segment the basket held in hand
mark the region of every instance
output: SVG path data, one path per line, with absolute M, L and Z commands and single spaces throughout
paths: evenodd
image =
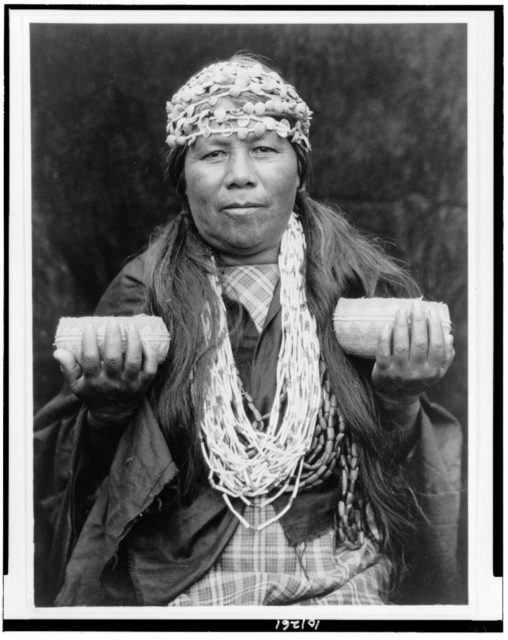
M 375 358 L 377 353 L 379 337 L 384 326 L 388 323 L 393 323 L 398 308 L 405 308 L 410 312 L 412 305 L 419 299 L 387 298 L 340 298 L 333 317 L 335 333 L 340 345 L 344 351 L 350 354 L 367 358 Z M 432 307 L 440 317 L 445 335 L 451 331 L 451 324 L 448 307 L 445 303 L 422 301 L 423 313 L 427 316 Z
M 105 332 L 108 322 L 117 323 L 120 327 L 122 339 L 122 347 L 124 352 L 126 347 L 126 334 L 127 326 L 132 324 L 137 328 L 142 342 L 151 345 L 157 354 L 159 364 L 165 360 L 169 348 L 170 336 L 162 318 L 142 314 L 133 316 L 102 316 L 80 317 L 62 317 L 59 322 L 55 336 L 54 347 L 66 349 L 72 352 L 79 362 L 81 357 L 81 338 L 84 328 L 88 325 L 92 325 L 97 333 L 99 349 L 104 345 Z

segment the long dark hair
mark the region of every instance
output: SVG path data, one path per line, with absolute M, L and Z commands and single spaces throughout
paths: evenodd
M 396 434 L 381 426 L 378 407 L 370 378 L 372 363 L 343 353 L 333 332 L 333 314 L 339 297 L 382 296 L 416 296 L 420 294 L 418 287 L 402 266 L 387 256 L 377 243 L 352 227 L 340 210 L 312 199 L 305 189 L 309 167 L 309 154 L 295 144 L 301 185 L 296 197 L 295 212 L 301 220 L 307 242 L 306 265 L 306 291 L 309 307 L 317 322 L 319 337 L 331 385 L 352 436 L 360 448 L 360 480 L 375 512 L 381 535 L 381 549 L 400 565 L 404 543 L 412 527 L 416 511 L 416 506 L 398 460 Z M 179 147 L 168 155 L 168 174 L 183 203 L 181 208 L 153 238 L 146 255 L 146 312 L 161 316 L 167 324 L 172 338 L 168 358 L 160 368 L 150 390 L 152 404 L 180 470 L 180 487 L 182 499 L 190 498 L 197 485 L 205 479 L 205 465 L 200 449 L 199 433 L 201 398 L 199 392 L 205 382 L 209 356 L 216 339 L 217 302 L 209 281 L 211 250 L 200 237 L 185 201 L 184 147 Z M 205 337 L 200 311 L 208 306 L 212 315 L 211 340 Z M 193 389 L 197 389 L 197 396 L 193 397 Z

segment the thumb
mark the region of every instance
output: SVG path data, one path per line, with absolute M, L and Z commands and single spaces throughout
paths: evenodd
M 74 355 L 72 352 L 66 349 L 56 349 L 52 356 L 57 360 L 60 365 L 60 368 L 70 385 L 77 380 L 82 374 L 81 368 Z

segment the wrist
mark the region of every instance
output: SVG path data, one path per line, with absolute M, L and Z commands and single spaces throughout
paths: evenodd
M 419 408 L 420 404 L 420 394 L 414 395 L 406 395 L 402 394 L 392 395 L 388 395 L 382 392 L 375 390 L 376 395 L 381 405 L 389 409 L 396 408 Z
M 86 416 L 88 425 L 94 429 L 101 430 L 110 427 L 121 426 L 127 423 L 131 418 L 134 412 L 109 414 L 98 412 L 94 413 L 89 409 Z
M 387 396 L 381 393 L 376 392 L 377 399 L 380 407 L 381 414 L 383 421 L 390 424 L 394 427 L 400 428 L 404 430 L 411 429 L 416 422 L 420 409 L 420 396 L 403 396 L 399 397 Z

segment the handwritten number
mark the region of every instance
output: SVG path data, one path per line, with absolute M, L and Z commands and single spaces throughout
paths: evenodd
M 275 629 L 278 630 L 287 631 L 291 627 L 295 630 L 305 630 L 306 627 L 312 630 L 317 630 L 319 626 L 320 622 L 319 620 L 296 620 L 278 619 L 276 622 Z

